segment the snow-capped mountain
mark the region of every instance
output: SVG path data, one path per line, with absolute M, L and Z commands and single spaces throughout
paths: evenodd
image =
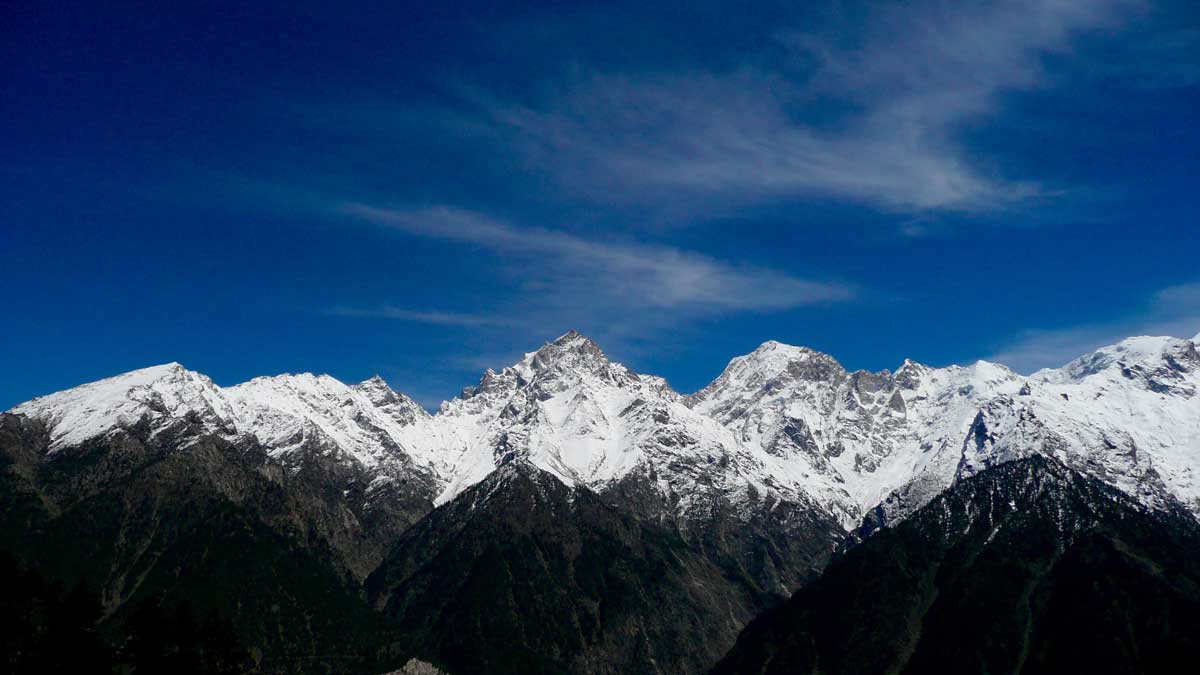
M 1140 337 L 1128 339 L 1077 359 L 1061 369 L 1039 371 L 1032 376 L 1016 398 L 999 398 L 982 409 L 964 446 L 959 476 L 973 474 L 991 465 L 1037 452 L 1053 456 L 1072 467 L 1106 481 L 1152 505 L 1175 499 L 1194 513 L 1200 513 L 1200 356 L 1194 341 L 1170 338 Z
M 327 375 L 300 374 L 258 378 L 223 390 L 234 411 L 236 428 L 241 433 L 253 435 L 275 455 L 286 457 L 290 451 L 311 444 L 344 454 L 365 468 L 381 470 L 384 476 L 394 476 L 407 470 L 432 471 L 436 458 L 419 452 L 425 447 L 410 441 L 429 421 L 429 414 L 413 401 L 393 391 L 379 378 L 373 378 L 358 385 L 348 386 Z
M 722 499 L 735 506 L 775 500 L 818 505 L 850 529 L 869 511 L 886 522 L 907 515 L 958 480 L 991 465 L 1040 451 L 1153 503 L 1175 499 L 1200 513 L 1200 362 L 1194 341 L 1165 338 L 1132 338 L 1057 368 L 1025 377 L 992 362 L 933 369 L 907 360 L 896 372 L 848 372 L 832 356 L 771 341 L 733 361 L 713 383 L 691 396 L 679 396 L 662 378 L 636 373 L 608 359 L 594 342 L 572 331 L 498 372 L 492 371 L 432 415 L 376 377 L 352 387 L 326 375 L 280 375 L 223 388 L 175 363 L 143 369 L 32 400 L 11 410 L 43 421 L 51 432 L 50 454 L 134 425 L 146 425 L 151 433 L 208 433 L 230 438 L 252 437 L 283 463 L 300 448 L 317 449 L 367 470 L 374 486 L 415 478 L 442 504 L 513 459 L 525 460 L 569 485 L 584 485 L 602 494 L 634 479 L 680 516 Z
M 816 499 L 841 517 L 847 528 L 874 506 L 876 518 L 886 523 L 911 513 L 955 482 L 988 467 L 1036 452 L 1051 455 L 1076 469 L 1117 486 L 1152 504 L 1175 498 L 1200 514 L 1200 395 L 1200 361 L 1193 341 L 1142 336 L 1106 347 L 1062 367 L 1024 377 L 1003 366 L 982 361 L 965 367 L 932 368 L 908 361 L 894 373 L 847 372 L 831 357 L 811 350 L 768 342 L 751 354 L 734 359 L 718 380 L 688 399 L 694 407 L 736 431 L 740 441 L 777 456 L 789 475 L 802 470 L 815 478 L 805 486 Z
M 579 484 L 601 493 L 634 474 L 647 480 L 666 502 L 683 513 L 716 497 L 738 501 L 757 493 L 782 492 L 781 497 L 804 500 L 807 495 L 796 482 L 779 483 L 773 463 L 759 448 L 738 442 L 731 431 L 713 419 L 693 409 L 659 377 L 639 374 L 608 360 L 595 342 L 572 331 L 498 373 L 490 371 L 460 398 L 442 405 L 434 422 L 440 434 L 428 437 L 447 444 L 455 458 L 440 503 L 480 480 L 510 458 L 522 458 L 569 484 Z
M 185 440 L 209 433 L 231 440 L 251 437 L 285 465 L 303 449 L 322 451 L 368 473 L 374 489 L 398 480 L 418 479 L 419 485 L 433 484 L 435 458 L 420 453 L 428 444 L 408 443 L 429 422 L 431 416 L 412 400 L 391 390 L 378 377 L 351 387 L 329 376 L 308 374 L 261 377 L 232 387 L 220 388 L 207 377 L 172 363 L 134 371 L 28 401 L 9 411 L 44 421 L 50 432 L 49 454 L 81 445 L 117 432 L 144 424 L 150 437 L 175 433 Z
M 897 372 L 847 372 L 833 357 L 810 349 L 768 342 L 752 353 L 733 360 L 717 380 L 688 399 L 696 410 L 720 421 L 737 434 L 739 441 L 768 455 L 777 473 L 803 487 L 851 528 L 865 511 L 924 469 L 929 460 L 944 452 L 958 453 L 971 422 L 982 403 L 1001 393 L 1017 393 L 1024 379 L 1002 366 L 980 361 L 971 366 L 934 369 L 907 360 Z
M 17 406 L 11 412 L 41 419 L 51 429 L 51 451 L 81 444 L 116 429 L 128 427 L 143 422 L 158 432 L 185 425 L 189 419 L 201 421 L 208 430 L 233 431 L 233 409 L 221 390 L 208 377 L 186 370 L 177 362 L 133 371 L 38 398 Z

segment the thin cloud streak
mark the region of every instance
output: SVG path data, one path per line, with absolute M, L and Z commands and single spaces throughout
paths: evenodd
M 417 310 L 389 305 L 384 305 L 371 308 L 340 306 L 329 309 L 326 313 L 334 316 L 360 318 L 384 319 L 444 326 L 476 327 L 503 324 L 508 322 L 497 317 L 487 315 L 433 310 Z
M 520 228 L 475 212 L 446 207 L 393 210 L 352 203 L 342 208 L 345 214 L 417 236 L 452 241 L 478 246 L 520 261 L 522 276 L 528 280 L 526 290 L 545 300 L 576 304 L 581 298 L 599 310 L 607 303 L 626 309 L 637 308 L 703 314 L 743 311 L 782 311 L 806 305 L 852 301 L 854 290 L 843 284 L 802 279 L 769 268 L 731 264 L 699 253 L 666 246 L 630 242 L 606 243 L 541 228 Z
M 1194 282 L 1169 287 L 1161 290 L 1155 294 L 1155 301 L 1156 305 L 1176 310 L 1188 310 L 1200 313 L 1200 282 Z

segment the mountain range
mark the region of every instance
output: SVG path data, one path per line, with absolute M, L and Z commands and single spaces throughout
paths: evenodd
M 1200 513 L 1200 338 L 1135 337 L 1085 355 L 1063 367 L 1024 376 L 993 362 L 935 368 L 906 360 L 896 371 L 847 371 L 832 356 L 771 341 L 732 361 L 714 382 L 690 396 L 609 360 L 595 343 L 573 330 L 481 380 L 432 414 L 376 377 L 350 386 L 326 375 L 279 375 L 224 388 L 176 363 L 141 369 L 32 400 L 0 415 L 1 545 L 24 570 L 95 593 L 113 659 L 128 659 L 139 608 L 194 605 L 231 625 L 255 667 L 265 671 L 379 672 L 418 657 L 453 672 L 704 672 L 738 644 L 721 667 L 756 652 L 738 632 L 764 611 L 802 628 L 839 583 L 827 579 L 876 546 L 914 546 L 897 533 L 946 527 L 932 512 L 983 497 L 951 497 L 981 482 L 1001 480 L 1016 496 L 1031 479 L 1013 466 L 1050 476 L 1066 495 L 1099 490 L 1139 517 L 1185 533 Z M 1082 523 L 1099 502 L 1090 493 L 1056 502 Z M 1186 533 L 1178 551 L 1147 543 L 1145 558 L 1180 556 L 1194 540 Z M 1022 514 L 1050 508 L 1022 496 L 1011 501 Z M 749 625 L 758 634 L 782 635 L 763 616 Z M 1066 538 L 1050 548 L 1070 550 L 1079 538 Z

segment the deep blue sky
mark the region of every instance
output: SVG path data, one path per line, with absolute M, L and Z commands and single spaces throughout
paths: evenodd
M 572 327 L 592 336 L 615 358 L 691 392 L 715 377 L 728 359 L 771 339 L 823 349 L 851 368 L 894 368 L 906 357 L 937 365 L 991 357 L 1028 372 L 1135 332 L 1191 336 L 1200 329 L 1200 7 L 1193 2 L 1059 0 L 1053 3 L 650 3 L 415 4 L 359 8 L 347 3 L 162 3 L 6 3 L 0 17 L 0 410 L 42 393 L 172 359 L 228 385 L 261 374 L 314 370 L 354 382 L 377 373 L 429 406 Z

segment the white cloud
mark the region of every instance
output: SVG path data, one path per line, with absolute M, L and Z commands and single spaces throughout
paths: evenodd
M 384 319 L 435 325 L 472 327 L 499 324 L 505 322 L 492 315 L 432 310 L 418 310 L 390 305 L 382 305 L 370 308 L 342 306 L 332 308 L 327 313 L 335 316 Z
M 1067 52 L 1078 35 L 1115 25 L 1137 3 L 1132 0 L 1046 0 L 1025 2 L 904 4 L 873 11 L 855 48 L 844 48 L 823 37 L 789 34 L 783 63 L 771 69 L 758 65 L 727 73 L 698 72 L 639 78 L 597 76 L 579 82 L 547 103 L 523 105 L 474 93 L 468 95 L 536 166 L 549 168 L 564 184 L 599 198 L 664 203 L 706 199 L 726 203 L 814 195 L 862 201 L 900 210 L 988 210 L 1050 191 L 1035 182 L 998 176 L 967 152 L 960 137 L 964 127 L 999 111 L 1004 93 L 1051 85 L 1041 63 L 1046 54 Z M 804 121 L 831 107 L 847 110 L 833 125 Z M 816 72 L 798 76 L 792 64 L 816 57 Z
M 1200 282 L 1196 282 L 1173 286 L 1160 290 L 1155 296 L 1155 303 L 1159 306 L 1169 308 L 1175 311 L 1192 311 L 1200 313 Z
M 729 263 L 692 251 L 667 246 L 634 242 L 602 242 L 559 231 L 514 226 L 475 212 L 445 207 L 393 210 L 352 203 L 344 208 L 343 213 L 418 236 L 453 241 L 478 246 L 501 254 L 519 269 L 529 301 L 561 307 L 585 303 L 589 311 L 665 311 L 677 314 L 707 314 L 744 311 L 781 311 L 805 305 L 846 301 L 854 298 L 853 290 L 839 283 L 802 279 L 771 268 Z

